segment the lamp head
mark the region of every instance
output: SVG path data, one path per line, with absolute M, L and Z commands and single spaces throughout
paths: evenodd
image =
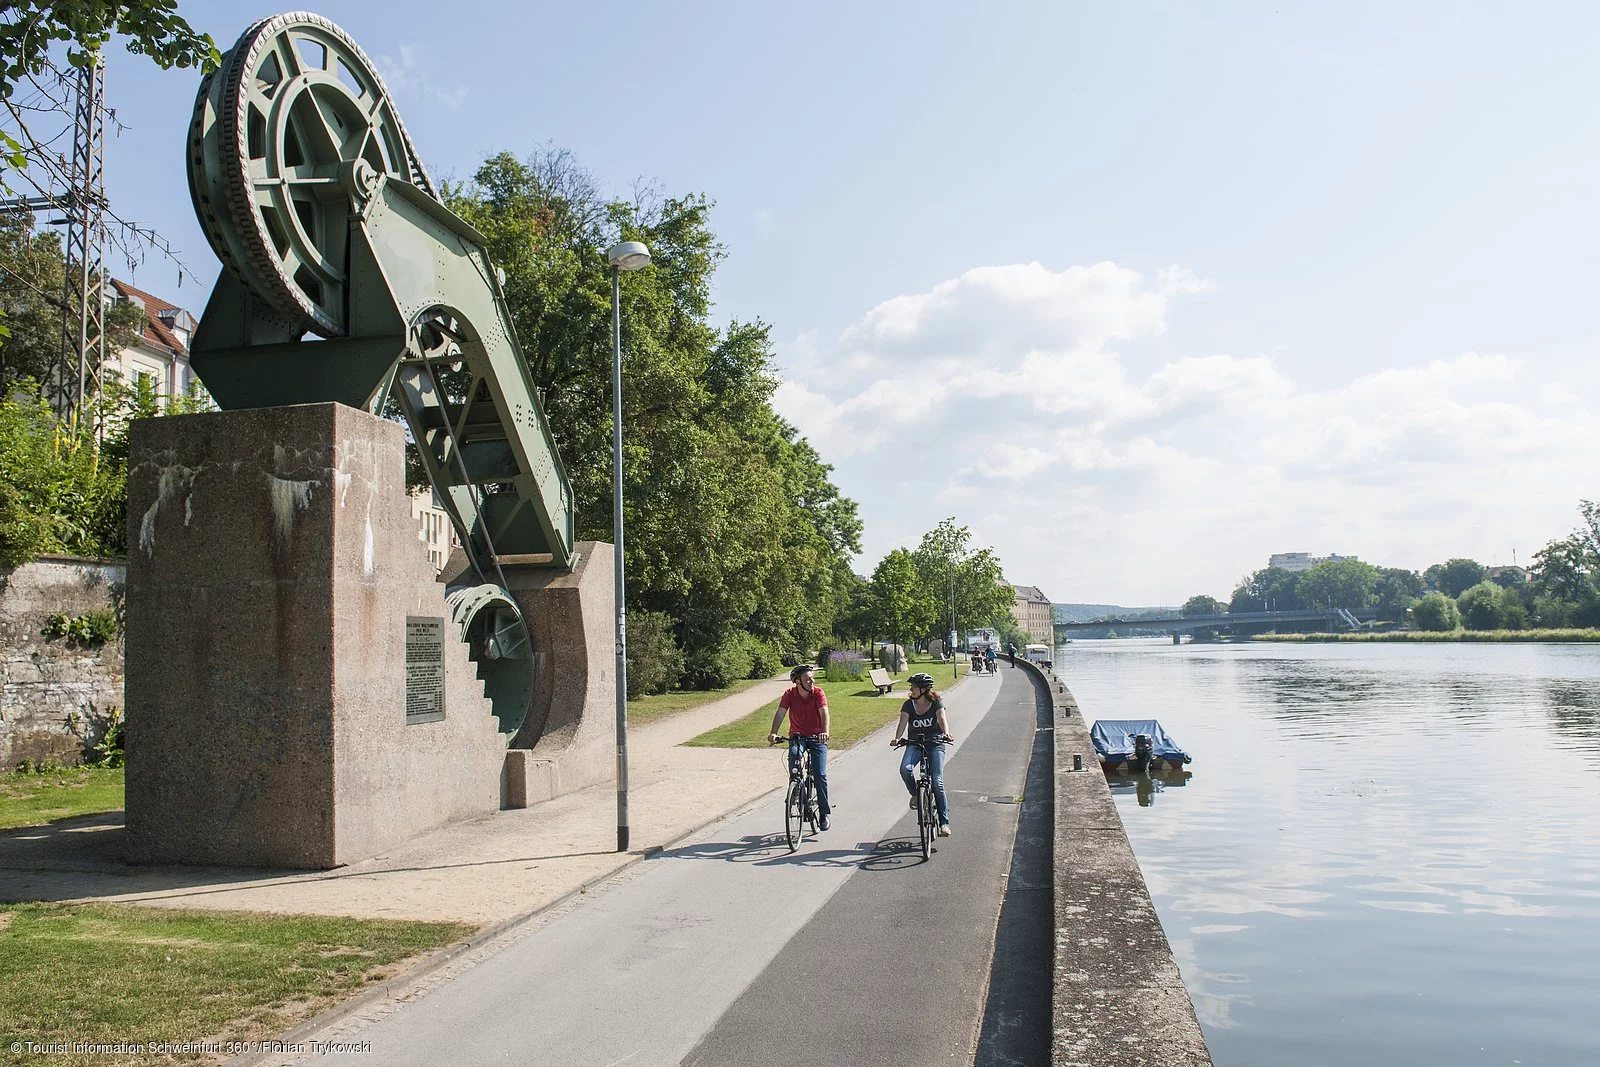
M 635 271 L 649 264 L 651 258 L 649 250 L 644 243 L 635 241 L 625 241 L 612 246 L 606 253 L 606 258 L 609 264 L 619 270 L 628 272 Z

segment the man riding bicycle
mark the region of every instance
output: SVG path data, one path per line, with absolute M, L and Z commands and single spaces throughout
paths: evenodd
M 801 664 L 792 669 L 790 679 L 794 684 L 782 696 L 769 733 L 769 743 L 776 744 L 780 738 L 779 731 L 785 716 L 789 719 L 789 761 L 792 774 L 798 774 L 802 748 L 809 751 L 816 784 L 817 801 L 820 814 L 818 830 L 829 830 L 830 809 L 826 769 L 827 743 L 829 735 L 829 713 L 825 693 L 814 682 L 812 664 Z
M 945 709 L 940 696 L 933 687 L 934 681 L 930 674 L 919 673 L 911 676 L 907 681 L 910 698 L 903 703 L 891 747 L 900 745 L 904 736 L 905 751 L 900 768 L 901 776 L 911 796 L 911 805 L 916 807 L 916 784 L 914 773 L 925 752 L 929 760 L 929 773 L 936 803 L 939 836 L 947 837 L 952 835 L 944 782 L 945 742 L 954 739 L 949 736 Z

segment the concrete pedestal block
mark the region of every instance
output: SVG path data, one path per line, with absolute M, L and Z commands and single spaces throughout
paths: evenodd
M 615 778 L 615 733 L 616 655 L 613 570 L 614 546 L 603 542 L 578 542 L 578 560 L 571 572 L 531 566 L 506 567 L 506 581 L 528 624 L 535 652 L 535 687 L 530 713 L 506 757 L 506 807 L 521 807 Z
M 436 826 L 500 809 L 507 748 L 463 643 L 456 639 L 444 593 L 428 561 L 404 490 L 404 438 L 399 425 L 338 404 L 320 404 L 140 420 L 130 433 L 129 550 L 126 602 L 127 821 L 131 860 L 322 869 L 369 857 Z M 407 725 L 407 617 L 444 620 L 444 718 Z

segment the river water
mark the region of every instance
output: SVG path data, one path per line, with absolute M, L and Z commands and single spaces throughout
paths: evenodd
M 1174 646 L 1164 640 L 1076 641 L 1058 649 L 1056 663 L 1088 720 L 1155 717 L 1194 759 L 1182 788 L 1115 787 L 1116 802 L 1218 1067 L 1310 1065 L 1600 1064 L 1600 645 L 1247 644 Z M 1128 966 L 1139 967 L 1138 948 L 1127 947 Z

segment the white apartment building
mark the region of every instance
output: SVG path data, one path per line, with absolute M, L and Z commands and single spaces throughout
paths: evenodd
M 1315 556 L 1305 552 L 1273 553 L 1269 559 L 1269 567 L 1282 569 L 1293 572 L 1305 571 L 1325 562 L 1346 559 L 1354 560 L 1358 557 L 1334 554 Z
M 120 280 L 112 279 L 111 285 L 117 299 L 131 303 L 145 311 L 146 324 L 135 345 L 117 352 L 107 352 L 103 372 L 131 385 L 147 377 L 161 397 L 183 396 L 195 380 L 189 361 L 189 352 L 197 321 L 191 313 Z
M 419 523 L 419 540 L 425 544 L 428 557 L 436 572 L 442 570 L 452 550 L 460 544 L 447 512 L 442 508 L 434 491 L 430 489 L 414 489 L 410 494 L 412 516 Z

